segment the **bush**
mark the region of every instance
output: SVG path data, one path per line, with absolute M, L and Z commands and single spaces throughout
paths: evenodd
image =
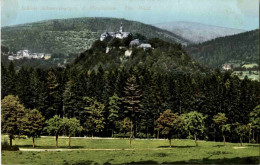
M 128 131 L 126 134 L 122 133 L 114 134 L 114 138 L 129 138 L 130 137 L 130 133 Z
M 2 147 L 1 148 L 2 151 L 19 151 L 19 147 L 17 146 L 12 146 L 12 149 L 10 146 L 7 141 L 3 141 L 5 142 L 1 143 Z
M 137 133 L 136 136 L 136 138 L 146 138 L 146 134 L 142 133 Z
M 15 135 L 14 138 L 22 139 L 26 139 L 28 137 L 25 135 Z

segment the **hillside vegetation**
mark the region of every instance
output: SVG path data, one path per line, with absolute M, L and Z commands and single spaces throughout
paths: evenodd
M 201 44 L 191 45 L 186 48 L 187 52 L 200 62 L 202 64 L 207 65 L 211 67 L 220 67 L 225 63 L 236 63 L 240 64 L 249 63 L 258 63 L 259 55 L 259 30 L 253 30 L 255 31 L 251 31 L 231 36 L 218 38 Z
M 206 70 L 198 64 L 199 63 L 194 60 L 185 52 L 180 44 L 174 44 L 155 38 L 148 41 L 152 45 L 152 49 L 148 49 L 146 50 L 138 48 L 129 49 L 127 45 L 120 43 L 120 40 L 116 39 L 107 44 L 106 42 L 96 41 L 90 49 L 82 53 L 76 58 L 74 63 L 71 66 L 75 68 L 80 72 L 83 72 L 89 70 L 97 70 L 100 65 L 106 70 L 116 69 L 122 67 L 129 69 L 133 67 L 145 68 L 149 68 L 151 71 L 159 73 L 182 72 L 193 72 Z M 104 52 L 107 45 L 113 48 L 108 53 Z M 126 57 L 125 54 L 126 51 L 131 51 L 132 53 L 130 57 Z
M 124 24 L 125 30 L 134 33 L 132 34 L 138 33 L 149 38 L 153 38 L 157 37 L 171 42 L 176 42 L 184 44 L 188 43 L 184 39 L 170 32 L 148 25 L 139 22 L 131 21 L 123 19 L 109 18 L 75 18 L 71 19 L 51 20 L 33 23 L 26 24 L 10 27 L 6 27 L 2 28 L 2 45 L 8 47 L 10 51 L 15 52 L 21 49 L 28 49 L 34 52 L 41 52 L 54 54 L 55 53 L 61 53 L 68 57 L 69 54 L 78 53 L 84 51 L 90 48 L 90 47 L 95 40 L 99 38 L 100 34 L 107 30 L 108 31 L 118 31 L 120 26 L 121 21 Z

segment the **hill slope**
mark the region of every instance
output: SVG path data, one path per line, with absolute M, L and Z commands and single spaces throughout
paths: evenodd
M 223 37 L 218 38 L 210 41 L 205 42 L 201 44 L 193 45 L 191 45 L 186 48 L 187 52 L 200 62 L 205 65 L 208 65 L 212 67 L 220 67 L 222 64 L 230 62 L 245 63 L 258 63 L 259 55 L 259 30 L 253 30 L 255 31 L 251 31 L 231 36 Z
M 176 35 L 170 32 L 148 25 L 139 22 L 131 21 L 123 19 L 109 18 L 75 18 L 71 19 L 51 20 L 33 23 L 26 24 L 10 27 L 6 27 L 2 28 L 2 44 L 10 49 L 8 50 L 15 52 L 21 49 L 28 49 L 34 52 L 41 52 L 54 54 L 55 53 L 61 53 L 67 56 L 70 54 L 78 53 L 87 50 L 91 46 L 93 42 L 99 38 L 100 34 L 107 30 L 108 31 L 118 31 L 120 26 L 121 21 L 124 25 L 125 31 L 129 31 L 133 33 L 133 34 L 138 33 L 149 38 L 153 38 L 157 37 L 165 40 L 171 42 L 175 42 L 185 44 L 188 42 Z
M 134 67 L 143 68 L 149 68 L 150 71 L 159 73 L 184 72 L 204 72 L 205 70 L 199 63 L 194 60 L 183 50 L 182 46 L 178 44 L 174 44 L 158 39 L 151 39 L 148 41 L 152 46 L 153 48 L 145 50 L 140 48 L 130 48 L 126 46 L 124 48 L 120 48 L 120 46 L 112 45 L 111 46 L 112 49 L 108 52 L 105 51 L 107 46 L 105 42 L 96 41 L 90 49 L 80 54 L 71 65 L 71 67 L 76 68 L 80 72 L 86 72 L 89 70 L 96 70 L 101 65 L 105 70 L 109 70 L 123 67 L 127 70 Z M 126 51 L 131 51 L 131 55 L 127 56 L 125 55 Z
M 188 40 L 193 43 L 201 43 L 210 40 L 220 37 L 236 34 L 240 33 L 245 32 L 244 30 L 228 28 L 221 27 L 209 25 L 201 24 L 202 23 L 186 22 L 167 22 L 169 23 L 164 23 L 154 24 L 154 26 L 167 30 L 184 38 L 187 40 Z

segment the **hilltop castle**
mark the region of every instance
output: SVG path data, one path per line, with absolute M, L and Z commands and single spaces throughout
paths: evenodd
M 127 38 L 130 34 L 130 32 L 124 32 L 124 27 L 122 23 L 121 22 L 120 29 L 118 32 L 107 32 L 107 31 L 101 34 L 100 39 L 100 41 L 102 41 L 106 39 L 108 37 L 115 38 L 124 39 L 122 38 Z

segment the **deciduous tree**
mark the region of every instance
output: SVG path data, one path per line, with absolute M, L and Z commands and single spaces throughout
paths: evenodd
M 29 137 L 32 137 L 33 142 L 32 143 L 34 149 L 35 147 L 35 142 L 34 140 L 35 138 L 40 136 L 43 126 L 44 122 L 44 118 L 38 110 L 34 109 L 32 110 L 27 110 L 27 113 L 26 111 L 25 115 L 22 120 L 22 132 Z
M 25 108 L 24 107 L 20 102 L 17 96 L 9 95 L 2 99 L 1 102 L 1 126 L 2 132 L 8 134 L 10 139 L 10 147 L 12 147 L 12 140 L 14 139 L 14 135 L 19 135 L 21 132 L 22 120 L 24 116 L 25 112 Z
M 169 110 L 167 110 L 160 114 L 160 116 L 156 121 L 158 124 L 159 129 L 163 130 L 162 131 L 162 134 L 166 134 L 168 137 L 170 147 L 172 146 L 171 143 L 171 137 L 173 133 L 176 133 L 179 128 L 179 127 L 182 122 L 181 122 L 179 117 L 178 114 L 170 112 L 172 111 L 168 109 Z
M 235 129 L 236 134 L 239 136 L 241 147 L 243 144 L 243 139 L 245 138 L 246 134 L 247 132 L 248 134 L 248 130 L 249 130 L 247 125 L 243 125 L 239 123 L 235 123 L 236 128 Z
M 256 137 L 257 141 L 256 139 L 257 143 L 258 143 L 258 136 L 260 132 L 260 105 L 258 105 L 258 106 L 254 108 L 254 109 L 250 114 L 250 120 L 251 126 L 254 132 L 257 133 L 257 139 Z
M 219 113 L 213 117 L 213 121 L 220 127 L 223 139 L 224 144 L 225 146 L 226 141 L 225 136 L 225 132 L 229 132 L 230 130 L 230 124 L 226 124 L 226 123 L 228 119 L 225 115 L 224 113 Z
M 45 122 L 48 125 L 45 128 L 46 131 L 51 135 L 55 135 L 56 139 L 56 147 L 58 147 L 58 137 L 62 132 L 64 124 L 63 120 L 58 115 L 54 115 L 56 116 L 52 116 L 54 117 L 50 119 Z
M 69 118 L 71 119 L 65 118 L 63 118 L 63 120 L 64 126 L 63 124 L 64 131 L 67 136 L 69 136 L 69 149 L 71 146 L 71 136 L 75 136 L 75 134 L 81 132 L 83 129 L 81 125 L 80 127 L 80 121 L 75 118 Z
M 196 146 L 198 146 L 197 137 L 200 134 L 204 132 L 205 128 L 204 119 L 207 117 L 204 117 L 202 113 L 199 113 L 195 111 L 192 111 L 185 115 L 185 121 L 186 127 L 190 134 L 192 134 L 194 137 Z

